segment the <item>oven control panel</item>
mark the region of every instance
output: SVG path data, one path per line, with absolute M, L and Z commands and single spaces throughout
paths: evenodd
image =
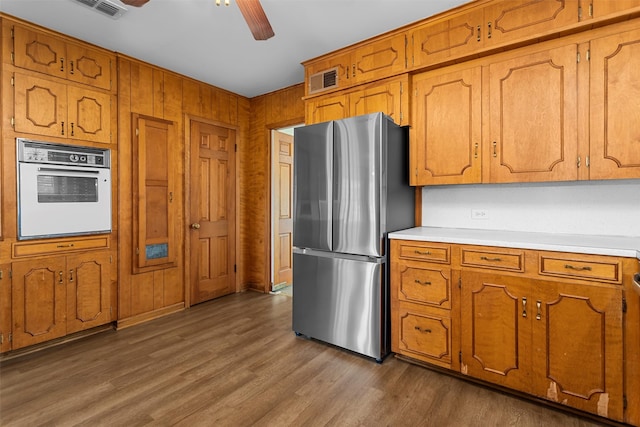
M 18 138 L 18 161 L 31 163 L 56 164 L 86 166 L 106 168 L 110 167 L 110 150 L 89 147 L 50 143 L 29 140 Z

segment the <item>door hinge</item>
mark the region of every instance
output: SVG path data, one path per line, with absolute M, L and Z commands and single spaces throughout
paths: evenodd
M 459 362 L 462 363 L 462 353 L 460 350 L 459 355 Z
M 0 280 L 4 279 L 3 278 L 3 270 L 0 270 Z
M 15 128 L 15 121 L 14 117 L 11 117 L 10 124 L 11 122 L 11 127 L 14 128 Z
M 12 342 L 12 333 L 9 333 L 8 338 L 8 342 Z
M 625 395 L 623 395 L 623 410 L 626 410 L 628 405 L 627 398 L 627 396 Z
M 459 278 L 458 283 L 458 287 L 461 288 L 461 278 Z
M 234 144 L 234 151 L 237 152 L 238 151 L 237 148 L 238 150 L 237 144 Z
M 234 273 L 237 272 L 237 266 L 238 265 L 234 264 Z
M 136 248 L 135 252 L 136 250 L 136 255 L 139 255 L 140 251 L 139 253 L 139 249 L 137 246 Z
M 622 313 L 626 313 L 627 311 L 627 303 L 626 298 L 623 298 L 622 301 Z
M 16 77 L 12 76 L 10 82 L 11 86 L 15 87 L 15 78 Z
M 577 52 L 577 63 L 580 63 L 581 59 L 581 55 L 580 52 Z
M 138 136 L 139 136 L 139 128 L 136 128 L 135 131 L 135 135 Z
M 578 9 L 578 20 L 580 21 L 582 18 L 582 6 L 579 6 Z
M 110 264 L 113 263 L 113 257 L 114 256 L 110 255 L 109 262 Z
M 0 334 L 0 345 L 2 345 L 4 341 L 4 336 L 1 332 Z

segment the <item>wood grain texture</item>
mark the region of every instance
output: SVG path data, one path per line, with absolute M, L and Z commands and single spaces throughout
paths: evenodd
M 228 296 L 192 307 L 188 310 L 117 332 L 107 332 L 58 347 L 2 362 L 2 387 L 0 391 L 0 424 L 7 426 L 38 425 L 91 425 L 280 426 L 297 425 L 384 426 L 393 425 L 438 426 L 537 426 L 590 427 L 602 424 L 491 390 L 478 385 L 390 357 L 381 364 L 323 343 L 295 336 L 290 327 L 292 298 L 247 292 Z
M 238 156 L 240 171 L 240 200 L 238 209 L 240 220 L 241 262 L 239 266 L 241 281 L 241 287 L 266 292 L 270 291 L 270 278 L 271 258 L 270 254 L 271 234 L 270 216 L 271 182 L 270 154 L 271 136 L 270 130 L 303 123 L 304 119 L 304 104 L 302 100 L 304 93 L 304 84 L 299 84 L 251 99 L 250 134 L 239 147 Z

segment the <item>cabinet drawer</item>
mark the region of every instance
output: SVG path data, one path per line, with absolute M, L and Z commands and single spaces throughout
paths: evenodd
M 13 243 L 13 256 L 18 257 L 53 254 L 69 252 L 81 250 L 100 249 L 109 247 L 109 236 L 101 236 L 99 237 L 66 241 L 30 242 Z
M 434 268 L 411 267 L 413 266 L 400 265 L 400 281 L 398 297 L 401 300 L 431 305 L 447 309 L 451 309 L 451 285 L 450 280 L 451 276 L 451 272 L 449 268 L 439 268 L 435 265 Z
M 585 279 L 613 283 L 622 283 L 622 264 L 621 260 L 613 258 L 586 255 L 582 256 L 568 256 L 540 254 L 540 274 L 573 278 L 578 279 Z
M 442 263 L 450 264 L 450 245 L 444 245 L 422 244 L 417 242 L 413 244 L 404 243 L 400 245 L 400 258 Z
M 451 361 L 451 319 L 447 317 L 422 312 L 411 308 L 408 304 L 407 306 L 401 306 L 399 313 L 399 338 L 398 343 L 400 352 L 404 351 L 408 354 L 430 362 L 441 362 L 435 364 L 444 365 L 450 365 Z
M 513 250 L 495 251 L 491 251 L 475 249 L 470 249 L 462 248 L 461 265 L 463 266 L 512 271 L 523 272 L 525 271 L 524 255 L 524 251 Z

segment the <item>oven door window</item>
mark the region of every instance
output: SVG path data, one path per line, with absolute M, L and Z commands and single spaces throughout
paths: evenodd
M 37 194 L 38 203 L 75 203 L 92 202 L 94 203 L 98 201 L 98 177 L 59 176 L 53 175 L 37 175 Z

